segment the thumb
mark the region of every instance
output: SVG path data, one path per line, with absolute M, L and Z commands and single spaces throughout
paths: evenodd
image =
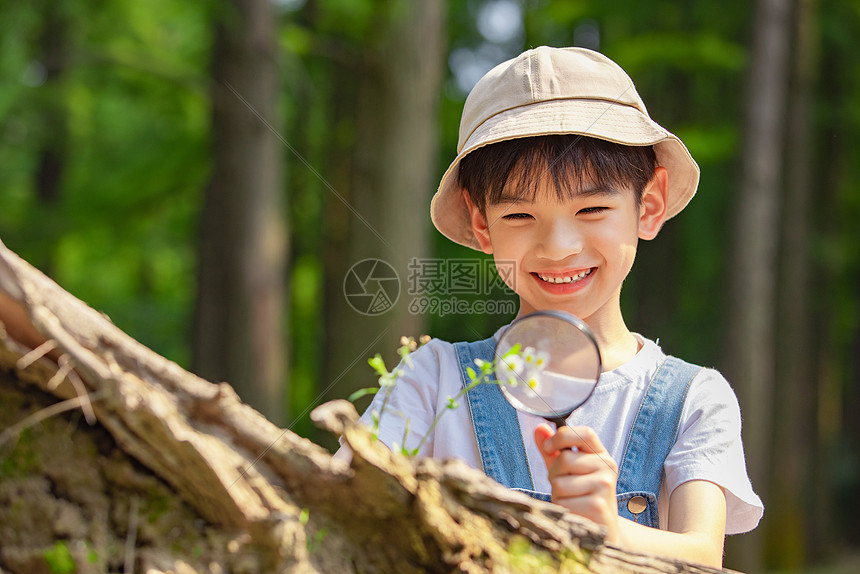
M 553 460 L 558 456 L 558 450 L 546 450 L 544 445 L 547 440 L 553 436 L 554 436 L 556 431 L 547 423 L 541 423 L 535 428 L 534 435 L 535 441 L 548 469 Z

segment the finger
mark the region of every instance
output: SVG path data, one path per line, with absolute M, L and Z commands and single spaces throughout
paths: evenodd
M 535 429 L 534 434 L 536 443 L 540 451 L 544 454 L 550 454 L 559 449 L 545 449 L 544 446 L 551 437 L 557 433 L 546 423 L 539 423 Z
M 573 497 L 557 497 L 553 495 L 552 501 L 566 508 L 573 513 L 591 520 L 596 523 L 600 524 L 609 525 L 613 515 L 613 510 L 605 498 L 592 495 Z M 617 518 L 617 507 L 614 514 Z
M 602 475 L 595 473 L 584 475 L 565 475 L 552 478 L 550 482 L 554 499 L 563 499 L 587 496 L 606 496 L 611 493 L 614 495 L 614 489 L 609 475 Z
M 576 449 L 582 452 L 599 453 L 605 453 L 607 452 L 594 430 L 589 427 L 583 426 L 569 427 L 565 426 L 558 429 L 555 434 L 547 439 L 541 450 L 551 451 L 565 449 Z
M 546 467 L 549 469 L 552 464 L 559 454 L 559 450 L 548 450 L 544 449 L 544 445 L 546 445 L 549 438 L 553 436 L 556 432 L 546 423 L 541 423 L 535 428 L 534 435 L 536 444 L 544 460 Z
M 557 477 L 569 475 L 585 475 L 593 473 L 604 472 L 611 473 L 613 477 L 617 477 L 616 469 L 607 455 L 600 455 L 592 453 L 580 453 L 569 450 L 564 450 L 559 452 L 555 459 L 548 466 L 548 474 L 550 479 Z

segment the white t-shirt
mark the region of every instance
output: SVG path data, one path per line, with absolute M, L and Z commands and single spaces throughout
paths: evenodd
M 668 497 L 677 486 L 691 480 L 708 480 L 724 488 L 727 500 L 726 534 L 742 533 L 755 528 L 764 512 L 762 502 L 754 492 L 747 474 L 740 433 L 741 423 L 739 407 L 734 392 L 719 372 L 704 368 L 693 380 L 682 412 L 678 438 L 664 464 L 665 477 L 658 501 L 661 528 L 665 528 L 668 509 Z M 452 344 L 434 339 L 411 355 L 412 367 L 402 364 L 403 374 L 392 390 L 380 419 L 379 439 L 390 448 L 415 448 L 426 434 L 438 412 L 446 411 L 420 449 L 419 456 L 461 459 L 474 468 L 481 469 L 479 450 L 465 399 L 453 410 L 447 408 L 449 397 L 455 397 L 462 389 L 458 360 Z M 604 372 L 591 398 L 568 418 L 568 425 L 584 425 L 593 428 L 612 457 L 620 464 L 626 438 L 649 381 L 666 356 L 655 342 L 637 336 L 643 346 L 632 359 L 612 371 Z M 545 419 L 518 411 L 518 416 L 535 491 L 551 492 L 547 470 L 533 437 L 535 427 Z M 361 419 L 364 424 L 371 425 L 372 413 L 380 410 L 386 393 L 381 389 Z M 404 439 L 408 419 L 410 432 Z M 497 340 L 504 327 L 495 334 Z

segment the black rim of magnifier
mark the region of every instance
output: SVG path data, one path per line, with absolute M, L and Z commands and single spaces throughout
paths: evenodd
M 588 395 L 577 405 L 569 410 L 564 414 L 556 413 L 556 416 L 549 416 L 540 413 L 523 405 L 523 410 L 531 414 L 539 416 L 555 424 L 557 428 L 565 426 L 567 417 L 576 409 L 589 400 L 595 389 L 599 381 L 599 377 L 602 372 L 602 358 L 596 338 L 590 328 L 582 319 L 568 312 L 555 310 L 539 310 L 514 320 L 508 328 L 508 330 L 512 329 L 516 324 L 529 318 L 544 317 L 552 317 L 572 324 L 582 332 L 592 343 L 597 354 L 597 378 Z

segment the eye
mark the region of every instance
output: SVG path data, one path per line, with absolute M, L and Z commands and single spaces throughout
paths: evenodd
M 587 215 L 593 215 L 601 213 L 606 211 L 610 208 L 603 206 L 595 206 L 593 207 L 589 207 L 578 210 L 578 214 Z
M 532 217 L 526 213 L 510 213 L 503 216 L 502 215 L 502 219 L 510 221 L 522 220 Z

